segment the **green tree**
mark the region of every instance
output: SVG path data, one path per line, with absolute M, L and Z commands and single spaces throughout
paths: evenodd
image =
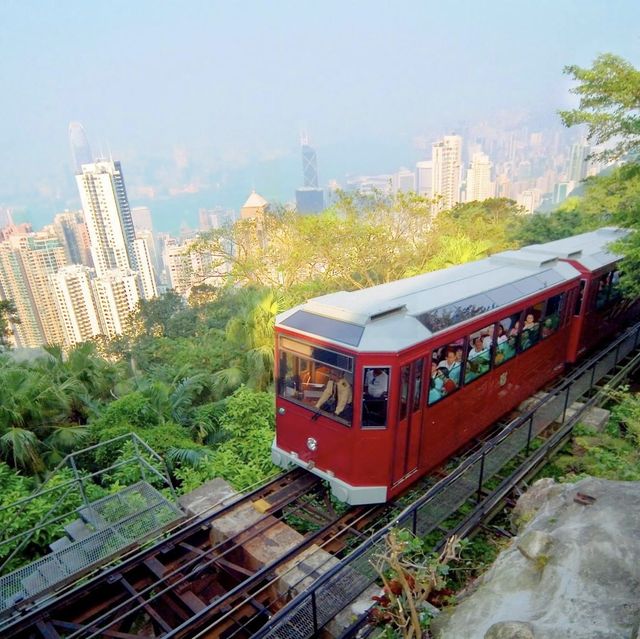
M 0 349 L 10 347 L 9 337 L 13 334 L 9 324 L 19 324 L 21 321 L 18 315 L 17 308 L 12 300 L 0 300 Z
M 563 70 L 579 84 L 570 91 L 580 97 L 579 108 L 560 112 L 560 116 L 567 127 L 585 123 L 588 127 L 588 139 L 597 145 L 615 141 L 614 147 L 596 154 L 601 159 L 617 159 L 628 153 L 634 154 L 640 150 L 640 72 L 624 59 L 610 53 L 599 55 L 595 60 L 591 68 L 582 68 L 576 65 L 569 65 Z

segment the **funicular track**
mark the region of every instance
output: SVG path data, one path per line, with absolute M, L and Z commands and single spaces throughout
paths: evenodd
M 420 537 L 437 538 L 433 550 L 439 550 L 452 535 L 469 536 L 512 500 L 513 495 L 524 482 L 532 477 L 571 436 L 574 427 L 588 409 L 604 401 L 607 389 L 616 387 L 640 368 L 640 322 L 623 333 L 586 362 L 573 370 L 528 409 L 483 443 L 480 449 L 465 458 L 457 468 L 428 490 L 389 524 L 376 532 L 364 543 L 276 614 L 253 636 L 257 639 L 305 639 L 320 635 L 325 625 L 376 582 L 377 574 L 371 564 L 372 558 L 383 550 L 386 535 L 390 528 L 407 528 Z M 366 614 L 340 635 L 341 639 L 362 634 L 362 627 L 366 622 Z M 569 417 L 566 410 L 579 399 L 583 405 Z
M 613 387 L 640 365 L 640 323 L 574 371 L 531 408 L 465 452 L 453 473 L 436 472 L 423 485 L 421 497 L 398 515 L 398 504 L 352 508 L 340 515 L 335 513 L 318 479 L 299 470 L 288 472 L 211 514 L 193 519 L 159 542 L 69 590 L 29 608 L 13 607 L 12 616 L 0 619 L 0 635 L 9 639 L 91 639 L 98 637 L 137 639 L 144 637 L 281 637 L 295 639 L 316 636 L 324 625 L 376 580 L 369 560 L 379 549 L 389 525 L 407 527 L 420 536 L 438 532 L 441 542 L 453 534 L 468 535 L 501 508 L 516 487 L 532 475 L 568 439 L 580 413 L 558 426 L 571 403 L 582 397 L 587 409 L 599 400 L 604 382 Z M 248 566 L 241 548 L 257 538 L 281 534 L 277 526 L 291 515 L 313 520 L 316 526 L 285 553 L 260 567 Z M 223 540 L 211 535 L 216 521 L 258 501 L 262 504 L 259 518 Z

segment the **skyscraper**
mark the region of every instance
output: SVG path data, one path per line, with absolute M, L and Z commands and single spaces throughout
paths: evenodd
M 63 344 L 64 336 L 50 281 L 50 277 L 67 264 L 67 258 L 64 247 L 58 238 L 49 231 L 35 232 L 15 232 L 0 244 L 0 298 L 11 300 L 15 303 L 21 323 L 13 328 L 16 346 L 35 347 L 44 344 Z
M 416 177 L 414 172 L 405 168 L 401 168 L 394 176 L 394 190 L 397 192 L 416 192 Z
M 318 188 L 318 177 L 316 151 L 309 144 L 308 137 L 306 134 L 302 134 L 301 139 L 302 161 L 303 173 L 304 179 L 303 186 L 305 187 Z
M 590 146 L 582 142 L 572 144 L 569 163 L 568 176 L 568 180 L 577 183 L 585 179 L 587 174 L 588 164 L 587 158 L 590 150 Z
M 462 138 L 457 135 L 451 135 L 432 145 L 433 180 L 432 187 L 432 196 L 440 198 L 436 206 L 436 210 L 448 210 L 460 201 L 460 179 Z
M 310 146 L 307 135 L 303 134 L 301 138 L 302 163 L 303 173 L 303 186 L 296 190 L 296 208 L 298 212 L 304 214 L 321 212 L 324 208 L 324 191 L 318 187 L 318 180 L 317 159 L 315 149 Z
M 101 277 L 113 269 L 128 270 L 137 270 L 137 262 L 133 246 L 135 239 L 135 233 L 120 162 L 109 160 L 102 160 L 83 165 L 81 174 L 75 175 L 88 229 L 93 260 L 97 275 Z
M 93 161 L 89 144 L 84 128 L 80 122 L 71 122 L 68 129 L 70 146 L 74 173 L 78 174 L 82 172 L 82 165 L 91 163 Z
M 484 200 L 494 196 L 495 188 L 495 184 L 491 182 L 491 172 L 492 164 L 486 154 L 479 152 L 475 152 L 472 157 L 471 165 L 467 172 L 466 189 L 466 200 L 467 202 Z
M 417 180 L 416 190 L 419 195 L 426 197 L 432 197 L 433 167 L 433 161 L 421 161 L 416 163 L 416 174 Z
M 63 268 L 50 278 L 55 296 L 59 315 L 64 334 L 64 344 L 69 346 L 89 340 L 103 332 L 101 327 L 94 297 L 92 284 L 93 270 L 84 266 L 74 264 Z

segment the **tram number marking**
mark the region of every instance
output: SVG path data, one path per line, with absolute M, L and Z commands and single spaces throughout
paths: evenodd
M 499 384 L 500 386 L 504 386 L 507 382 L 507 378 L 508 374 L 509 373 L 505 372 L 501 374 L 499 380 Z

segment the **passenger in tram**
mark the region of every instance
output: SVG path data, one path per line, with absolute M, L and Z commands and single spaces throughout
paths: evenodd
M 516 321 L 509 331 L 509 336 L 514 336 L 514 337 L 518 335 L 520 323 L 519 321 Z
M 469 353 L 468 358 L 470 361 L 485 354 L 487 350 L 484 345 L 484 339 L 480 336 L 478 336 L 473 339 L 473 346 Z
M 508 340 L 507 332 L 502 324 L 498 324 L 498 328 L 496 342 L 498 346 Z
M 450 376 L 450 371 L 445 367 L 438 367 L 437 372 L 437 376 L 442 382 L 442 391 L 443 395 L 449 394 L 456 390 L 458 386 L 454 380 Z
M 493 337 L 494 327 L 495 326 L 491 325 L 487 327 L 486 332 L 482 334 L 483 342 L 483 346 L 485 350 L 490 351 L 493 341 Z
M 499 342 L 496 350 L 495 361 L 494 359 L 496 365 L 508 360 L 514 357 L 516 353 L 516 336 L 510 336 L 507 340 Z
M 375 368 L 367 384 L 367 392 L 370 397 L 375 398 L 381 398 L 386 395 L 388 388 L 388 374 L 381 368 Z
M 453 348 L 447 348 L 445 359 L 438 363 L 437 368 L 445 368 L 447 371 L 447 378 L 449 378 L 457 385 L 460 381 L 461 366 L 462 358 L 462 349 L 458 348 L 454 350 Z M 458 355 L 458 350 L 460 351 Z
M 525 321 L 523 326 L 523 330 L 531 330 L 537 327 L 537 322 L 535 321 L 535 317 L 533 313 L 528 313 L 525 318 Z
M 336 370 L 330 370 L 328 380 L 322 394 L 316 403 L 315 407 L 326 412 L 330 412 L 342 418 L 350 420 L 352 409 L 352 387 L 345 374 L 341 374 Z
M 439 401 L 444 395 L 443 384 L 443 377 L 438 372 L 438 368 L 436 362 L 432 360 L 431 376 L 428 400 L 429 405 Z

